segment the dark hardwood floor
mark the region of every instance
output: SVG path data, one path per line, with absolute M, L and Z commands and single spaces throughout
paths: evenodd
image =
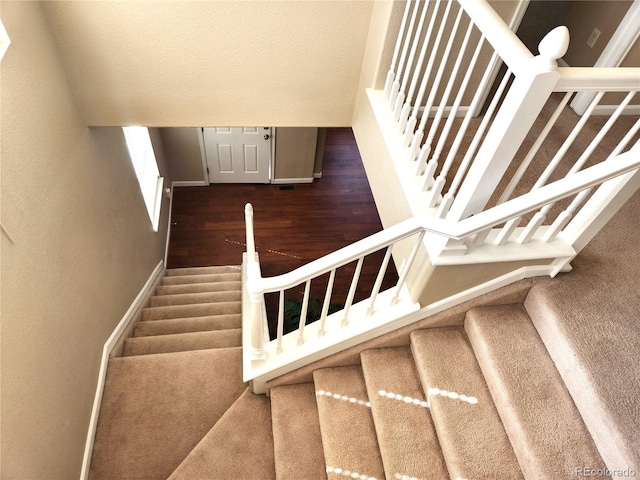
M 382 229 L 372 195 L 351 128 L 333 128 L 328 130 L 323 161 L 323 176 L 311 184 L 297 184 L 292 191 L 277 185 L 247 184 L 218 184 L 205 187 L 178 187 L 174 189 L 172 221 L 167 268 L 218 265 L 240 265 L 245 247 L 244 204 L 253 203 L 255 239 L 263 277 L 272 276 L 287 272 Z M 356 301 L 369 295 L 382 260 L 383 252 L 365 258 Z M 337 271 L 332 303 L 344 304 L 355 267 L 355 262 Z M 312 281 L 311 296 L 322 300 L 328 276 Z M 383 284 L 383 290 L 398 281 L 395 266 L 390 265 Z M 287 298 L 301 298 L 304 285 L 287 293 Z M 273 297 L 267 304 L 273 304 Z

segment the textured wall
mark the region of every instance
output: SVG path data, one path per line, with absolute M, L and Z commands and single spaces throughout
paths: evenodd
M 120 128 L 87 128 L 81 119 L 38 2 L 2 2 L 2 19 L 12 42 L 1 64 L 1 188 L 2 222 L 16 240 L 15 246 L 1 237 L 1 378 L 2 454 L 1 477 L 8 479 L 78 479 L 103 345 L 164 254 L 168 209 L 168 202 L 164 201 L 159 233 L 153 233 Z
M 256 125 L 283 126 L 343 126 L 350 125 L 372 5 L 371 1 L 269 1 L 251 0 L 247 1 L 169 1 L 157 2 L 135 1 L 80 2 L 76 1 L 44 2 L 43 7 L 62 56 L 72 86 L 88 125 L 112 125 L 141 124 L 149 126 L 233 126 Z

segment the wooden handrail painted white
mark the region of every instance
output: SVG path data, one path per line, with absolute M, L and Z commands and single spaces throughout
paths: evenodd
M 247 287 L 250 292 L 258 293 L 274 292 L 291 288 L 328 272 L 388 246 L 422 231 L 458 240 L 463 239 L 489 228 L 542 207 L 549 203 L 557 201 L 636 169 L 640 168 L 640 143 L 635 148 L 610 160 L 593 166 L 487 210 L 466 219 L 456 222 L 433 217 L 413 217 L 311 262 L 285 274 L 266 278 L 248 278 Z
M 562 92 L 585 91 L 595 91 L 604 90 L 612 92 L 627 92 L 633 90 L 640 90 L 640 68 L 634 67 L 599 68 L 597 67 L 559 67 L 557 70 L 560 75 L 560 78 L 553 91 Z
M 527 63 L 535 57 L 489 4 L 484 0 L 458 0 L 458 2 L 463 8 L 496 51 L 510 69 L 517 73 L 528 70 Z

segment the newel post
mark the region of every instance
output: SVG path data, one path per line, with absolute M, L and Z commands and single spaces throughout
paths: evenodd
M 566 27 L 557 27 L 546 35 L 539 45 L 540 54 L 534 58 L 523 59 L 519 65 L 511 66 L 515 74 L 513 82 L 464 180 L 446 217 L 447 220 L 458 221 L 464 219 L 483 210 L 521 145 L 560 78 L 556 60 L 565 54 L 569 43 L 569 34 Z M 442 239 L 438 249 L 446 255 L 447 250 L 457 251 L 459 255 L 465 247 L 459 242 Z
M 253 359 L 263 359 L 265 355 L 264 350 L 264 345 L 262 309 L 262 295 L 254 293 L 250 291 L 250 299 L 251 331 L 252 355 Z
M 246 236 L 247 252 L 247 278 L 246 287 L 249 297 L 251 341 L 252 347 L 252 355 L 253 359 L 264 359 L 264 340 L 262 306 L 262 293 L 260 292 L 258 284 L 261 278 L 261 274 L 256 251 L 253 228 L 253 207 L 249 202 L 245 207 Z

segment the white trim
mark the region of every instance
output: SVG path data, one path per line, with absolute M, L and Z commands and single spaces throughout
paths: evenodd
M 156 267 L 145 284 L 104 345 L 95 396 L 89 424 L 81 472 L 80 480 L 87 480 L 89 475 L 89 470 L 98 419 L 106 376 L 108 363 L 110 354 L 123 333 L 131 323 L 135 317 L 136 312 L 143 307 L 144 301 L 150 293 L 158 279 L 160 275 L 164 273 L 164 262 L 161 260 Z
M 199 186 L 207 186 L 210 184 L 204 180 L 194 180 L 192 181 L 173 181 L 172 183 L 172 187 L 180 187 Z
M 595 107 L 592 116 L 611 116 L 615 112 L 619 105 L 599 105 Z M 622 111 L 621 115 L 630 116 L 640 116 L 640 105 L 629 105 Z
M 164 265 L 167 265 L 170 240 L 171 228 L 172 213 L 173 197 L 173 191 L 174 182 L 172 182 L 172 185 L 167 194 L 170 203 L 169 206 L 167 231 L 166 236 L 165 246 L 164 261 Z
M 316 172 L 318 173 L 314 173 L 313 176 L 314 179 L 320 179 L 322 176 L 322 172 Z
M 634 0 L 628 11 L 593 67 L 618 67 L 633 45 L 636 40 L 640 37 L 640 0 Z M 578 92 L 570 104 L 570 107 L 579 115 L 583 115 L 595 96 L 596 92 Z
M 314 179 L 314 177 L 311 177 L 307 178 L 290 178 L 274 179 L 270 182 L 273 184 L 285 184 L 306 183 L 312 183 Z
M 204 141 L 204 127 L 200 127 L 198 130 L 198 136 L 202 162 L 203 170 L 203 176 L 202 185 L 208 185 L 211 183 L 210 178 L 208 171 L 208 165 L 206 155 L 206 151 Z

